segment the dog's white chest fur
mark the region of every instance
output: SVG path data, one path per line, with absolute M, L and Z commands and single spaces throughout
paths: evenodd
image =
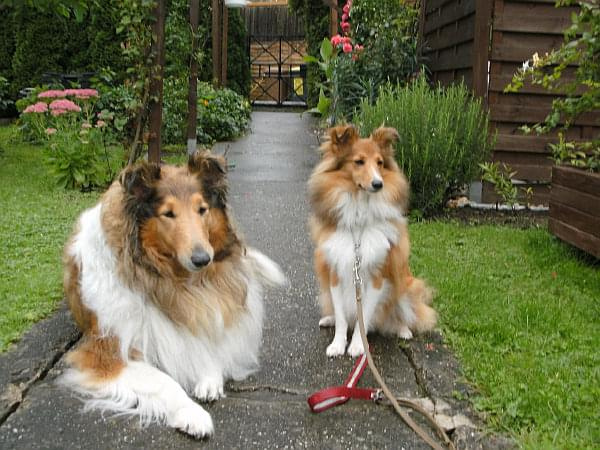
M 343 308 L 349 321 L 355 320 L 356 310 L 353 279 L 353 269 L 355 258 L 355 249 L 357 249 L 361 260 L 361 276 L 364 282 L 363 287 L 363 297 L 366 302 L 372 301 L 379 302 L 381 295 L 375 299 L 369 293 L 371 278 L 383 265 L 392 246 L 398 242 L 400 235 L 397 223 L 405 220 L 399 208 L 387 202 L 379 195 L 360 192 L 358 195 L 344 194 L 338 204 L 339 220 L 336 231 L 322 244 L 321 248 L 330 267 L 338 276 L 340 280 L 340 298 L 343 298 Z M 382 290 L 386 289 L 385 285 Z

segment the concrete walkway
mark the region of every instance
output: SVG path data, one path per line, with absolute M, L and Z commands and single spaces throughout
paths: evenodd
M 318 415 L 309 412 L 305 399 L 313 391 L 343 382 L 352 366 L 351 358 L 328 359 L 324 353 L 333 331 L 319 329 L 316 281 L 312 271 L 312 250 L 307 229 L 308 206 L 305 185 L 311 170 L 318 158 L 316 148 L 318 144 L 312 118 L 294 113 L 255 112 L 253 116 L 252 133 L 234 143 L 217 147 L 235 166 L 230 175 L 230 200 L 234 214 L 247 241 L 279 262 L 291 282 L 286 289 L 270 292 L 265 300 L 267 313 L 261 371 L 245 381 L 226 385 L 227 398 L 207 406 L 214 419 L 216 434 L 209 440 L 195 441 L 171 429 L 155 425 L 142 429 L 136 420 L 90 412 L 81 413 L 81 400 L 54 383 L 63 368 L 62 355 L 77 339 L 78 335 L 66 311 L 61 311 L 33 328 L 17 347 L 0 357 L 0 448 L 88 448 L 92 449 L 143 448 L 368 448 L 413 449 L 428 448 L 388 407 L 355 401 Z M 469 413 L 467 405 L 455 399 L 455 390 L 467 395 L 466 387 L 457 382 L 458 366 L 436 333 L 405 344 L 395 338 L 371 338 L 376 362 L 391 388 L 400 396 L 430 399 L 450 419 L 478 421 Z M 461 448 L 499 447 L 508 444 L 502 439 L 483 437 L 475 428 L 460 426 L 451 434 Z M 371 376 L 366 372 L 360 386 L 375 386 Z

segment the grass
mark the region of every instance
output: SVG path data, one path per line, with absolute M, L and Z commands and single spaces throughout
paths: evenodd
M 0 263 L 0 351 L 3 351 L 34 323 L 54 311 L 62 298 L 62 273 L 61 256 L 64 243 L 71 231 L 76 218 L 82 210 L 94 204 L 99 196 L 97 192 L 83 193 L 57 188 L 44 167 L 41 156 L 42 148 L 23 144 L 15 139 L 15 127 L 0 127 L 0 210 L 4 211 L 0 225 L 0 241 L 2 245 L 2 256 Z
M 482 394 L 473 400 L 476 407 L 485 413 L 491 426 L 496 429 L 511 432 L 523 448 L 597 448 L 600 443 L 600 322 L 600 273 L 598 264 L 586 259 L 542 229 L 520 230 L 508 227 L 492 226 L 467 227 L 451 223 L 430 222 L 415 224 L 411 227 L 413 250 L 412 262 L 415 273 L 426 277 L 439 290 L 435 302 L 446 339 L 458 355 L 467 378 Z

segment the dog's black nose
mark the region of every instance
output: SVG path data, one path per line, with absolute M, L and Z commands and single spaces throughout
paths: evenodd
M 380 180 L 376 180 L 372 182 L 372 188 L 377 191 L 378 190 L 380 190 L 383 186 L 383 182 Z
M 196 250 L 192 253 L 191 260 L 191 261 L 194 266 L 198 268 L 205 266 L 211 261 L 211 257 L 210 256 L 206 251 L 202 250 Z

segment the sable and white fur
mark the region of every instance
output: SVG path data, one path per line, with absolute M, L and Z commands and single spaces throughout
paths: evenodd
M 355 257 L 355 242 L 360 244 L 363 314 L 367 331 L 372 330 L 394 334 L 406 339 L 412 338 L 413 333 L 431 330 L 436 324 L 436 313 L 430 306 L 433 292 L 423 280 L 413 277 L 409 268 L 409 238 L 405 215 L 409 194 L 409 185 L 393 158 L 393 144 L 398 138 L 397 130 L 390 128 L 378 128 L 367 138 L 361 138 L 353 126 L 339 126 L 329 130 L 328 138 L 322 146 L 322 160 L 315 168 L 308 183 L 312 209 L 310 224 L 312 237 L 315 243 L 315 269 L 319 280 L 322 315 L 319 326 L 335 326 L 334 338 L 326 351 L 328 356 L 343 355 L 346 350 L 348 325 L 354 325 L 354 332 L 346 353 L 354 357 L 364 353 L 357 320 L 353 268 Z
M 196 153 L 184 167 L 161 166 L 145 163 L 125 169 L 104 195 L 98 204 L 81 215 L 65 251 L 64 287 L 69 306 L 84 335 L 80 343 L 67 357 L 71 367 L 62 377 L 61 383 L 90 397 L 85 407 L 138 415 L 142 423 L 163 422 L 195 437 L 210 435 L 214 431 L 210 415 L 190 397 L 211 401 L 223 396 L 224 379 L 243 379 L 257 369 L 262 335 L 263 306 L 262 301 L 263 285 L 280 285 L 285 279 L 278 266 L 258 251 L 243 246 L 230 221 L 226 200 L 225 161 L 206 153 Z

